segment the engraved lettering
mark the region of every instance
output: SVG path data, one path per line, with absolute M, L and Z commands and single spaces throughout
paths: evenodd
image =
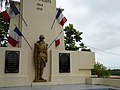
M 38 0 L 40 1 L 48 3 L 51 3 L 51 0 Z
M 39 6 L 43 7 L 43 4 L 39 3 L 37 3 L 37 6 Z
M 43 8 L 38 7 L 35 9 L 40 10 L 41 10 L 42 12 Z

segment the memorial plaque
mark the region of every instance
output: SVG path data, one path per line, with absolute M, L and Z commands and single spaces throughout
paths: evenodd
M 59 53 L 59 73 L 70 73 L 70 53 Z
M 5 58 L 5 73 L 19 73 L 19 53 L 21 52 L 17 51 L 6 51 Z

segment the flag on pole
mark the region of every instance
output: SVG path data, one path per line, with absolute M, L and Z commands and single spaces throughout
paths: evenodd
M 10 5 L 11 11 L 12 9 L 13 16 L 20 14 L 19 10 L 17 8 L 14 3 L 15 2 L 11 2 Z
M 7 8 L 5 12 L 4 10 L 1 14 L 6 22 L 9 22 L 11 18 L 19 14 L 20 14 L 20 13 L 17 8 L 14 4 L 11 4 L 9 8 Z
M 55 45 L 57 48 L 60 44 L 60 39 L 56 39 L 55 41 Z
M 61 26 L 65 26 L 64 25 L 67 20 L 65 16 L 63 14 L 61 10 L 62 9 L 58 9 L 58 11 L 56 17 L 56 18 Z M 60 39 L 56 39 L 55 41 L 55 45 L 57 48 L 60 44 Z M 61 35 L 61 32 L 60 33 Z
M 2 12 L 1 14 L 5 21 L 8 22 L 9 22 L 11 17 L 11 12 L 10 14 L 11 11 L 9 7 L 7 10 Z
M 57 13 L 56 18 L 61 26 L 63 26 L 67 20 L 66 18 L 62 13 L 61 9 L 59 9 Z
M 14 47 L 16 47 L 17 44 L 20 40 L 20 36 L 21 38 L 22 34 L 16 26 L 15 28 L 10 34 L 8 38 L 8 42 Z

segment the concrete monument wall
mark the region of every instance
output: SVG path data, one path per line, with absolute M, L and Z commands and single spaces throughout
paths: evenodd
M 51 81 L 52 83 L 61 84 L 73 84 L 82 83 L 86 83 L 86 78 L 91 76 L 91 69 L 93 69 L 93 65 L 95 64 L 95 53 L 91 52 L 87 52 L 81 51 L 83 52 L 70 51 L 52 50 L 51 53 L 52 54 L 51 57 L 52 57 L 51 62 Z M 70 72 L 68 73 L 60 73 L 59 70 L 59 56 L 60 58 L 59 54 L 61 53 L 69 53 L 70 55 Z M 65 59 L 64 56 L 63 59 Z

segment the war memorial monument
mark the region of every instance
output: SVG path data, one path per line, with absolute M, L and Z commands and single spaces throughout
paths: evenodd
M 18 27 L 29 43 L 31 47 L 31 49 L 29 46 L 23 37 L 22 37 L 18 46 L 19 47 L 13 47 L 9 45 L 8 47 L 0 47 L 0 87 L 17 86 L 28 86 L 30 85 L 35 86 L 44 85 L 65 84 L 85 84 L 86 82 L 86 78 L 92 77 L 91 76 L 91 69 L 93 69 L 93 66 L 95 62 L 95 53 L 93 52 L 77 51 L 67 51 L 65 50 L 64 41 L 64 35 L 63 31 L 62 33 L 59 38 L 60 38 L 60 44 L 57 48 L 54 43 L 48 48 L 50 44 L 55 38 L 63 29 L 63 27 L 59 24 L 57 20 L 56 19 L 52 30 L 51 27 L 57 14 L 56 1 L 57 0 L 28 0 L 22 0 L 19 2 L 15 2 L 15 3 L 21 14 L 24 18 L 28 26 L 26 26 L 20 15 L 17 16 L 11 19 L 10 24 L 10 29 L 11 31 L 14 26 L 14 24 L 18 26 Z

